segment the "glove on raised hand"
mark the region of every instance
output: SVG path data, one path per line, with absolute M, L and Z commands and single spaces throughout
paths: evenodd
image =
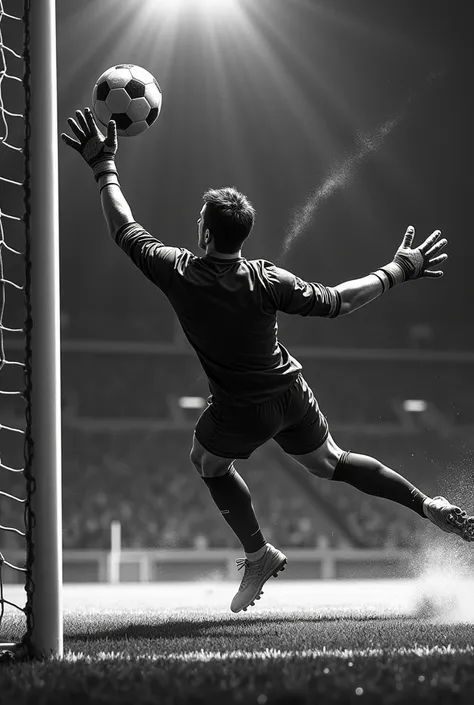
M 108 124 L 106 137 L 101 133 L 89 108 L 85 108 L 84 114 L 79 110 L 75 111 L 77 122 L 72 118 L 68 118 L 67 122 L 78 141 L 74 140 L 66 134 L 62 132 L 61 137 L 66 144 L 79 152 L 86 162 L 92 169 L 96 182 L 103 174 L 118 174 L 115 163 L 115 157 L 118 147 L 116 124 L 112 119 Z
M 414 249 L 411 248 L 415 233 L 414 227 L 409 226 L 392 262 L 373 272 L 381 280 L 385 290 L 405 281 L 420 278 L 438 278 L 443 276 L 443 271 L 439 270 L 434 271 L 428 268 L 441 264 L 448 258 L 447 254 L 438 255 L 439 251 L 448 243 L 446 239 L 439 240 L 442 231 L 435 230 L 421 245 Z

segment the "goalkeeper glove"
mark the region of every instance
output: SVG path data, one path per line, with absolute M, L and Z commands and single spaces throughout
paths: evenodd
M 447 254 L 437 255 L 447 243 L 446 238 L 440 239 L 441 231 L 437 230 L 430 235 L 420 246 L 414 249 L 411 248 L 415 233 L 414 227 L 409 226 L 392 262 L 373 272 L 381 281 L 385 290 L 405 281 L 424 277 L 439 278 L 444 274 L 441 270 L 434 271 L 428 268 L 440 264 L 448 258 Z
M 75 111 L 77 122 L 72 118 L 67 119 L 68 124 L 78 141 L 74 140 L 66 134 L 62 132 L 61 137 L 66 144 L 79 152 L 86 162 L 92 169 L 96 182 L 103 174 L 118 174 L 115 163 L 115 157 L 118 147 L 116 124 L 113 120 L 109 121 L 107 128 L 107 134 L 105 138 L 99 129 L 89 108 L 85 108 L 84 114 L 79 110 Z

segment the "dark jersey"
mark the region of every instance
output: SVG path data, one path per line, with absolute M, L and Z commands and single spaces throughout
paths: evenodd
M 133 221 L 121 227 L 116 235 L 116 242 L 153 284 L 159 287 L 167 297 L 177 315 L 186 337 L 196 352 L 209 381 L 209 388 L 215 399 L 238 405 L 264 402 L 283 393 L 293 384 L 301 369 L 301 365 L 278 340 L 277 311 L 308 316 L 334 317 L 338 315 L 341 301 L 339 293 L 333 288 L 314 283 L 309 283 L 265 260 L 248 260 L 242 257 L 224 260 L 208 254 L 199 258 L 186 249 L 165 245 Z

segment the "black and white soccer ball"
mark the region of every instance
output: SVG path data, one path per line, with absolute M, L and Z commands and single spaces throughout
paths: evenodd
M 118 136 L 135 136 L 145 131 L 155 122 L 161 111 L 162 99 L 162 93 L 158 82 L 150 72 L 139 66 L 131 64 L 120 64 L 110 68 L 101 75 L 94 86 L 92 97 L 92 105 L 95 116 L 99 122 L 105 127 L 112 118 L 116 122 Z

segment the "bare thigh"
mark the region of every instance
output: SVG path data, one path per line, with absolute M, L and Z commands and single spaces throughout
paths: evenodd
M 190 456 L 191 461 L 198 471 L 203 477 L 213 477 L 223 475 L 226 473 L 234 461 L 234 459 L 225 458 L 213 454 L 206 450 L 200 443 L 194 433 L 193 438 L 193 444 Z
M 325 442 L 317 449 L 309 453 L 301 455 L 290 454 L 294 459 L 312 474 L 325 479 L 332 479 L 335 468 L 341 456 L 344 451 L 337 445 L 329 432 Z

